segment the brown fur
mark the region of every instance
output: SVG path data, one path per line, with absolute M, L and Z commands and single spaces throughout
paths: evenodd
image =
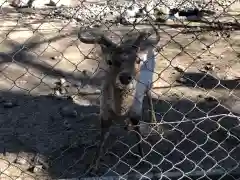
M 79 35 L 79 39 L 83 42 L 88 43 L 97 43 L 101 45 L 104 61 L 108 64 L 104 75 L 101 89 L 100 106 L 100 114 L 101 130 L 100 143 L 96 155 L 94 159 L 97 170 L 98 168 L 101 154 L 103 153 L 103 149 L 105 142 L 109 135 L 109 129 L 112 124 L 113 120 L 119 120 L 125 121 L 127 125 L 131 124 L 133 128 L 137 133 L 137 137 L 139 142 L 141 140 L 139 126 L 138 126 L 141 116 L 141 115 L 134 113 L 131 108 L 133 104 L 136 90 L 136 84 L 139 78 L 140 67 L 141 67 L 138 57 L 141 42 L 145 40 L 147 33 L 143 32 L 137 37 L 133 43 L 129 44 L 129 41 L 127 44 L 123 43 L 121 45 L 117 45 L 104 36 L 100 36 L 92 38 L 88 38 L 82 37 L 82 31 Z M 124 84 L 120 83 L 120 76 L 125 73 L 126 73 L 132 77 L 130 84 Z M 140 156 L 143 156 L 143 152 L 140 143 L 139 143 L 138 147 Z M 154 28 L 157 35 L 157 43 L 160 38 L 157 31 L 155 27 Z

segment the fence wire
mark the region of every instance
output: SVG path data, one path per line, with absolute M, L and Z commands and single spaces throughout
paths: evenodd
M 239 114 L 240 109 L 239 92 L 239 62 L 240 54 L 239 31 L 240 3 L 236 0 L 168 1 L 170 0 L 106 1 L 89 2 L 85 1 L 8 1 L 2 0 L 0 4 L 1 9 L 0 42 L 0 163 L 0 180 L 67 179 L 162 179 L 240 179 L 240 143 Z M 124 122 L 113 122 L 104 154 L 101 158 L 99 171 L 95 172 L 89 169 L 99 142 L 100 130 L 99 103 L 102 92 L 100 86 L 110 77 L 104 78 L 106 53 L 98 44 L 85 44 L 78 39 L 78 34 L 81 27 L 94 29 L 96 33 L 103 34 L 116 43 L 124 39 L 135 39 L 141 31 L 151 32 L 151 24 L 156 26 L 160 34 L 159 44 L 147 48 L 139 52 L 139 57 L 149 59 L 147 49 L 154 50 L 152 73 L 150 78 L 144 77 L 151 85 L 152 110 L 146 96 L 143 101 L 140 127 L 141 141 L 136 141 L 136 131 L 126 131 Z M 138 143 L 142 144 L 144 156 L 140 157 L 136 150 Z M 156 117 L 156 123 L 151 122 L 152 112 Z M 112 49 L 107 48 L 108 53 Z

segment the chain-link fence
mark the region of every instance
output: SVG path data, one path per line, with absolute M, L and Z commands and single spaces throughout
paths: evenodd
M 31 1 L 27 2 L 2 0 L 0 4 L 1 10 L 0 37 L 0 144 L 0 180 L 65 179 L 140 179 L 240 179 L 240 173 L 240 135 L 238 111 L 240 107 L 239 96 L 239 82 L 240 36 L 239 32 L 240 2 L 231 0 L 173 1 L 168 0 L 156 1 L 98 1 L 94 2 L 82 1 Z M 78 35 L 80 27 L 95 29 L 95 34 L 103 34 L 117 44 L 123 39 L 135 41 L 141 31 L 151 32 L 153 26 L 158 28 L 160 39 L 158 44 L 146 46 L 137 53 L 141 61 L 140 74 L 137 80 L 145 80 L 151 83 L 151 102 L 146 95 L 143 101 L 140 127 L 141 139 L 137 142 L 135 130 L 127 131 L 123 121 L 113 123 L 104 153 L 101 157 L 98 171 L 90 171 L 90 166 L 99 143 L 100 128 L 99 109 L 99 101 L 101 94 L 100 85 L 110 79 L 103 76 L 108 67 L 105 63 L 112 49 L 107 46 L 101 48 L 97 43 L 87 44 L 80 41 Z M 143 154 L 142 158 L 138 153 L 138 143 L 142 144 Z M 151 118 L 153 114 L 158 122 L 152 123 Z M 58 4 L 68 4 L 69 8 Z

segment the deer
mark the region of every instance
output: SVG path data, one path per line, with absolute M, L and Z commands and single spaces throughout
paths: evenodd
M 144 62 L 140 59 L 138 55 L 141 50 L 141 44 L 145 43 L 146 46 L 157 44 L 160 40 L 160 36 L 158 30 L 155 26 L 151 24 L 156 34 L 156 40 L 150 40 L 146 39 L 152 34 L 146 31 L 140 31 L 138 36 L 132 41 L 134 42 L 125 41 L 118 44 L 114 42 L 109 38 L 103 34 L 100 34 L 92 32 L 88 29 L 82 28 L 81 27 L 78 33 L 78 38 L 82 43 L 89 44 L 96 44 L 100 45 L 101 50 L 103 59 L 107 66 L 106 70 L 104 71 L 104 75 L 103 80 L 101 85 L 100 106 L 100 112 L 99 116 L 101 131 L 100 136 L 100 140 L 95 156 L 93 160 L 92 165 L 94 164 L 96 172 L 99 168 L 100 158 L 103 153 L 103 149 L 108 138 L 110 133 L 110 128 L 114 120 L 120 120 L 124 121 L 125 125 L 125 129 L 129 130 L 133 130 L 137 132 L 136 136 L 139 142 L 141 142 L 141 135 L 139 125 L 141 117 L 141 114 L 133 112 L 133 107 L 134 95 L 136 92 L 136 84 L 138 80 L 141 66 Z M 139 154 L 142 158 L 144 155 L 141 143 L 139 143 L 138 147 Z M 91 37 L 83 36 L 87 34 Z

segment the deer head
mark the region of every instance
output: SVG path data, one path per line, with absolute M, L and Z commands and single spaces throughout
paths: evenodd
M 102 34 L 91 32 L 91 30 L 89 29 L 83 30 L 83 28 L 81 28 L 78 34 L 78 37 L 81 42 L 88 44 L 99 44 L 101 47 L 103 56 L 105 61 L 110 68 L 113 68 L 116 75 L 115 83 L 120 87 L 124 87 L 129 85 L 132 81 L 134 79 L 136 79 L 136 75 L 139 70 L 140 70 L 140 66 L 142 62 L 138 55 L 140 51 L 140 47 L 143 42 L 149 40 L 147 39 L 151 34 L 145 31 L 140 32 L 133 42 L 129 43 L 123 42 L 121 44 L 117 44 L 112 41 L 104 35 Z M 152 45 L 157 43 L 160 39 L 160 37 L 158 31 L 154 25 L 153 28 L 156 33 L 157 37 L 155 41 L 151 41 L 151 43 L 148 42 L 148 45 Z

